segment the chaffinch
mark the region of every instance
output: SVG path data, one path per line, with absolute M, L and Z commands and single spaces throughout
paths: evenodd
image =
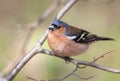
M 90 44 L 96 41 L 114 40 L 115 39 L 105 37 L 101 37 L 94 34 L 92 34 L 89 32 L 85 30 L 74 27 L 62 21 L 55 19 L 50 26 L 49 29 L 48 38 L 47 36 L 48 40 L 48 43 L 53 52 L 57 55 L 63 57 L 69 57 L 81 54 L 85 52 L 88 48 Z

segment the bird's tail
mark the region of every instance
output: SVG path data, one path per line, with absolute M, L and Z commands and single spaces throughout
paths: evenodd
M 112 38 L 106 37 L 102 37 L 94 35 L 90 35 L 90 37 L 89 35 L 86 42 L 90 42 L 99 41 L 104 41 L 111 40 L 115 40 Z
M 113 41 L 115 39 L 107 37 L 102 37 L 92 34 L 89 35 L 88 34 L 84 40 L 82 40 L 82 43 L 91 43 L 97 41 L 106 41 L 110 40 Z

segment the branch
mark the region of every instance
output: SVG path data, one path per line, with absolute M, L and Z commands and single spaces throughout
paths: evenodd
M 63 77 L 57 79 L 45 80 L 38 80 L 34 78 L 27 76 L 27 80 L 28 79 L 35 81 L 57 81 L 55 80 L 60 81 L 62 81 L 67 78 L 71 75 L 75 73 L 73 72 L 76 72 L 78 68 L 76 65 L 76 68 L 71 72 Z
M 68 10 L 79 0 L 69 0 L 66 4 L 58 13 L 56 17 L 56 19 L 61 19 Z M 42 36 L 41 40 L 39 40 L 40 44 L 42 45 L 46 39 L 47 37 L 47 33 L 48 35 L 49 30 L 46 30 L 45 34 Z
M 94 58 L 94 59 L 91 63 L 91 64 L 94 63 L 105 56 L 105 55 L 110 54 L 110 53 L 115 51 L 119 49 L 115 49 L 110 51 L 109 51 L 96 58 Z M 86 65 L 81 68 L 85 68 L 89 65 Z
M 27 54 L 26 55 L 17 65 L 18 66 L 15 66 L 11 73 L 8 75 L 7 80 L 8 81 L 12 81 L 14 78 L 19 72 L 28 61 L 37 53 L 40 52 L 42 53 L 42 49 L 41 45 L 43 44 L 46 39 L 48 33 L 48 29 L 45 33 L 37 43 L 33 49 Z M 74 3 L 75 5 L 75 2 L 78 0 L 69 0 L 69 1 L 65 6 L 65 8 L 64 8 L 60 11 L 65 11 L 63 13 L 56 15 L 58 16 L 57 19 L 63 18 L 61 17 L 67 12 L 67 8 L 68 10 L 70 6 L 71 7 Z M 69 6 L 66 6 L 67 5 L 69 4 Z
M 78 75 L 74 72 L 76 72 L 78 68 L 83 69 L 88 66 L 96 68 L 102 70 L 117 74 L 120 74 L 120 69 L 116 69 L 110 68 L 100 65 L 96 64 L 95 62 L 101 58 L 102 58 L 106 55 L 109 54 L 114 51 L 119 50 L 117 49 L 113 50 L 112 50 L 108 52 L 103 54 L 97 58 L 95 59 L 91 62 L 82 60 L 78 60 L 70 58 L 68 61 L 71 63 L 75 64 L 76 68 L 68 74 L 62 77 L 62 78 L 47 80 L 38 80 L 34 78 L 30 77 L 27 76 L 28 79 L 35 81 L 57 81 L 55 80 L 60 81 L 62 81 L 71 76 L 72 75 L 74 75 L 80 79 L 88 80 L 89 79 L 93 77 L 94 76 L 91 76 L 87 78 L 82 78 Z M 41 52 L 45 54 L 46 54 L 50 55 L 55 56 L 64 60 L 65 60 L 65 58 L 57 56 L 51 51 L 45 49 L 41 49 L 43 50 L 39 52 Z M 81 68 L 81 67 L 78 66 L 80 65 L 85 65 L 85 66 Z
M 61 0 L 55 0 L 50 6 L 43 14 L 43 15 L 39 17 L 39 18 L 32 22 L 24 26 L 25 27 L 29 28 L 26 33 L 26 34 L 25 38 L 22 39 L 24 39 L 22 47 L 20 52 L 11 63 L 7 65 L 5 69 L 0 73 L 2 77 L 3 77 L 9 73 L 11 73 L 9 72 L 13 70 L 13 69 L 17 64 L 18 63 L 19 63 L 21 59 L 22 59 L 25 54 L 25 49 L 30 38 L 35 29 L 37 29 L 38 26 L 47 18 L 55 11 L 60 4 L 61 2 Z
M 74 73 L 77 71 L 78 67 L 77 65 L 74 70 L 68 74 L 60 78 L 56 79 L 44 80 L 38 80 L 34 78 L 27 76 L 26 75 L 27 79 L 29 79 L 35 81 L 62 81 L 74 74 L 74 75 L 80 79 L 88 80 L 89 79 L 93 77 L 91 76 L 87 78 L 82 78 L 78 75 Z
M 45 34 L 42 36 L 40 40 L 39 39 L 37 43 L 32 50 L 28 53 L 26 55 L 14 68 L 10 74 L 8 76 L 6 80 L 7 81 L 12 81 L 14 78 L 24 66 L 33 56 L 39 53 L 42 53 L 58 57 L 62 59 L 66 59 L 65 58 L 57 56 L 51 51 L 47 50 L 42 48 L 42 46 L 46 39 L 47 35 L 49 31 L 47 30 L 46 30 Z M 76 66 L 81 65 L 85 65 L 99 69 L 110 72 L 118 74 L 120 74 L 120 69 L 116 69 L 110 68 L 100 65 L 96 64 L 93 60 L 93 62 L 84 61 L 82 60 L 70 59 L 69 62 L 75 64 Z M 61 19 L 66 12 L 74 5 L 72 4 L 76 4 L 74 3 L 78 1 L 79 0 L 69 0 L 69 1 L 60 11 L 56 17 L 57 19 Z M 64 79 L 68 77 L 73 74 L 75 74 L 73 73 L 77 70 L 75 68 L 72 72 L 62 78 Z M 40 21 L 39 19 L 38 22 Z
M 118 74 L 120 74 L 120 69 L 115 69 L 107 67 L 97 64 L 93 62 L 86 61 L 82 60 L 71 59 L 70 61 L 69 59 L 69 62 L 74 64 L 78 66 L 79 65 L 85 65 L 96 68 L 102 70 L 113 73 Z M 49 54 L 47 55 L 52 55 L 53 57 L 53 55 L 62 59 L 66 59 L 65 58 L 57 56 L 52 52 L 48 50 L 44 49 L 42 49 L 42 53 Z
M 76 72 L 78 68 L 82 69 L 83 68 L 83 69 L 88 66 L 102 70 L 117 74 L 120 74 L 120 69 L 115 69 L 103 66 L 95 63 L 95 62 L 101 58 L 103 58 L 105 55 L 110 54 L 110 53 L 115 51 L 119 49 L 115 49 L 113 50 L 112 50 L 103 54 L 97 58 L 95 59 L 91 62 L 82 60 L 78 60 L 71 58 L 69 58 L 68 62 L 69 60 L 69 62 L 74 64 L 76 67 L 73 71 L 61 78 L 48 80 L 38 80 L 34 78 L 30 77 L 26 77 L 29 79 L 35 81 L 54 81 L 59 80 L 57 81 L 62 81 L 67 78 L 71 76 L 71 75 L 75 75 L 76 76 L 80 79 L 88 80 L 89 79 L 93 77 L 91 76 L 87 78 L 82 78 L 78 75 L 74 73 Z M 64 57 L 60 57 L 56 55 L 51 51 L 44 49 L 43 49 L 37 53 L 42 53 L 57 57 L 62 59 L 65 60 L 65 58 Z M 86 65 L 83 67 L 82 68 L 78 66 L 80 65 Z
M 61 19 L 68 10 L 79 0 L 70 0 L 59 12 L 56 18 L 57 19 Z

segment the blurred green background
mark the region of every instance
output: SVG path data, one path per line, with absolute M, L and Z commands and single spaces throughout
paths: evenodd
M 73 57 L 73 58 L 85 60 L 90 61 L 92 61 L 94 57 L 97 57 L 111 50 L 120 48 L 120 0 L 79 0 L 65 15 L 62 19 L 64 21 L 74 26 L 84 29 L 101 36 L 105 36 L 114 38 L 117 41 L 104 42 L 100 42 L 92 44 L 86 53 L 82 55 Z M 25 28 L 18 25 L 21 25 L 27 24 L 35 20 L 52 4 L 54 0 L 0 0 L 0 71 L 1 71 L 19 54 L 26 32 L 28 28 Z M 58 58 L 42 54 L 38 54 L 31 59 L 20 72 L 13 81 L 28 81 L 25 76 L 29 76 L 35 78 L 39 80 L 46 79 L 52 79 L 61 77 L 65 75 L 74 69 L 75 66 L 71 64 L 67 64 L 62 60 Z M 80 75 L 80 77 L 84 78 L 85 77 L 93 76 L 93 78 L 86 81 L 120 81 L 120 75 L 107 72 L 93 68 L 89 67 L 86 67 L 88 68 L 78 70 L 76 73 Z M 27 47 L 27 53 L 33 47 L 49 25 L 49 24 L 53 19 L 56 15 L 60 8 L 62 8 L 63 4 L 52 14 L 52 15 L 41 24 L 39 28 L 35 31 L 31 37 Z M 108 67 L 120 69 L 120 65 L 119 61 L 120 55 L 119 50 L 116 51 L 111 53 L 98 61 L 97 62 L 97 63 Z M 85 80 L 81 80 L 74 76 L 72 76 L 68 78 L 64 81 L 83 81 Z M 47 49 L 50 49 L 46 40 L 43 47 Z

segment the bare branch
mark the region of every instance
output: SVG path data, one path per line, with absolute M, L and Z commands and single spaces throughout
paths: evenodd
M 72 59 L 68 61 L 76 65 L 85 65 L 96 68 L 102 70 L 106 71 L 117 74 L 120 74 L 120 69 L 115 69 L 107 67 L 97 64 L 93 62 L 86 61 L 82 60 L 81 60 Z M 48 50 L 43 49 L 42 52 L 43 53 L 50 55 L 52 55 L 53 57 L 53 55 L 62 59 L 64 59 L 64 58 L 57 56 L 54 54 L 52 54 L 54 53 Z
M 81 78 L 78 74 L 74 73 L 74 76 L 78 77 L 80 79 L 87 80 L 93 78 L 93 76 L 92 76 L 85 78 Z
M 29 28 L 28 33 L 26 35 L 25 42 L 24 43 L 24 49 L 25 47 L 26 46 L 28 45 L 26 45 L 29 39 L 34 30 L 43 22 L 44 22 L 44 20 L 50 16 L 57 8 L 60 4 L 61 2 L 61 0 L 55 0 L 51 6 L 50 4 L 50 6 L 43 14 L 43 15 L 38 18 L 38 19 L 27 25 L 25 26 Z
M 76 67 L 73 71 L 61 78 L 48 80 L 38 80 L 34 78 L 30 77 L 27 76 L 28 79 L 35 81 L 55 81 L 55 80 L 59 81 L 63 81 L 64 80 L 73 74 L 75 73 L 73 72 L 76 72 L 78 68 L 77 65 Z
M 38 80 L 34 78 L 27 76 L 27 80 L 28 79 L 35 81 L 57 81 L 55 80 L 60 81 L 62 81 L 74 74 L 74 75 L 80 79 L 88 80 L 89 79 L 93 77 L 91 76 L 87 78 L 82 78 L 78 75 L 74 73 L 77 71 L 78 67 L 77 65 L 74 70 L 68 74 L 60 78 L 56 79 L 44 80 Z
M 94 63 L 88 62 L 89 61 L 77 60 L 71 60 L 71 63 L 76 64 L 78 63 L 78 65 L 85 65 L 89 66 L 102 70 L 106 71 L 117 74 L 120 74 L 120 69 L 115 69 L 107 67 Z
M 62 81 L 69 77 L 75 73 L 77 71 L 78 67 L 76 66 L 74 70 L 68 74 L 61 78 L 48 80 L 38 80 L 34 78 L 30 77 L 27 76 L 28 79 L 35 81 L 57 81 L 55 80 L 60 81 Z M 78 77 L 77 74 L 76 76 Z
M 79 0 L 70 0 L 59 12 L 56 18 L 57 19 L 61 19 L 68 10 Z
M 60 4 L 61 2 L 61 0 L 55 0 L 51 6 L 44 12 L 42 16 L 41 16 L 36 20 L 29 24 L 28 25 L 27 27 L 32 28 L 38 27 L 43 21 L 51 15 Z
M 47 18 L 56 10 L 54 9 L 58 9 L 56 8 L 60 5 L 61 1 L 62 0 L 56 0 L 52 3 L 54 4 L 51 4 L 49 8 L 44 12 L 42 16 L 41 16 L 36 20 L 32 22 L 25 26 L 26 27 L 29 29 L 27 30 L 25 38 L 22 39 L 24 39 L 23 44 L 21 48 L 21 51 L 20 52 L 10 64 L 6 66 L 6 68 L 0 73 L 3 77 L 4 76 L 10 72 L 12 69 L 13 71 L 13 68 L 17 65 L 18 61 L 19 63 L 20 61 L 23 57 L 25 53 L 25 49 L 30 38 L 35 29 Z M 41 41 L 43 41 L 42 39 Z
M 39 46 L 38 44 L 24 57 L 19 63 L 16 67 L 15 66 L 13 70 L 7 78 L 7 81 L 12 81 L 13 78 L 14 80 L 14 78 L 22 68 L 32 57 L 36 54 L 39 49 L 40 44 Z
M 34 78 L 32 78 L 28 76 L 26 76 L 28 80 L 30 80 L 28 79 L 35 81 L 39 81 Z
M 91 62 L 93 63 L 100 59 L 101 58 L 102 58 L 106 55 L 111 53 L 119 49 L 115 49 L 110 51 L 109 51 L 96 58 L 93 58 L 95 59 Z
M 56 19 L 61 19 L 68 10 L 79 0 L 69 0 L 65 6 L 59 11 L 56 17 Z M 45 34 L 42 36 L 41 40 L 39 40 L 40 44 L 42 45 L 46 39 L 47 37 L 47 33 L 48 35 L 49 30 L 46 30 Z
M 93 62 L 94 63 L 105 56 L 105 55 L 110 54 L 110 53 L 115 51 L 119 49 L 115 49 L 110 51 L 109 51 L 96 58 L 93 58 L 95 59 L 91 62 L 90 66 Z M 86 65 L 81 68 L 85 68 L 89 65 Z
M 42 53 L 58 57 L 62 59 L 66 59 L 65 58 L 57 56 L 51 51 L 44 49 L 43 49 L 41 45 L 43 45 L 44 41 L 45 42 L 47 35 L 49 31 L 47 29 L 45 33 L 40 39 L 39 39 L 37 43 L 32 50 L 28 53 L 26 55 L 14 68 L 10 74 L 8 76 L 6 80 L 7 81 L 12 81 L 14 78 L 24 66 L 33 56 L 39 53 Z M 103 55 L 93 60 L 95 61 L 91 62 L 81 60 L 71 59 L 70 58 L 69 62 L 75 64 L 76 66 L 76 68 L 71 72 L 67 75 L 63 77 L 60 79 L 54 79 L 54 80 L 58 80 L 60 81 L 65 79 L 71 75 L 76 73 L 73 72 L 77 71 L 78 67 L 78 65 L 84 65 L 96 68 L 102 70 L 107 71 L 113 73 L 120 74 L 120 69 L 116 69 L 110 68 L 100 65 L 99 65 L 94 62 L 96 61 L 106 55 L 107 54 L 103 54 Z M 66 12 L 73 6 L 73 3 L 74 5 L 76 1 L 79 1 L 77 0 L 69 0 L 69 1 L 60 11 L 56 17 L 57 19 L 61 19 Z M 36 22 L 33 22 L 30 26 L 32 27 L 29 27 L 34 29 L 40 22 L 41 24 L 41 19 L 37 19 L 39 20 L 36 20 Z M 37 80 L 32 78 L 31 79 L 35 81 L 39 81 Z M 44 16 L 47 14 L 45 14 L 42 19 L 46 17 Z M 38 80 L 40 81 L 46 81 L 44 80 Z M 48 80 L 48 81 L 52 81 L 53 80 Z M 33 30 L 28 30 L 31 31 Z M 30 80 L 30 77 L 28 77 L 29 78 Z M 77 76 L 76 74 L 75 76 Z M 28 37 L 29 39 L 29 36 Z
M 13 71 L 8 75 L 7 80 L 8 81 L 12 81 L 14 78 L 19 72 L 28 61 L 37 53 L 40 52 L 42 53 L 42 49 L 41 45 L 43 44 L 46 39 L 48 31 L 48 29 L 38 42 L 32 50 L 19 62 L 16 67 L 14 67 Z M 78 1 L 76 0 L 71 0 L 65 5 L 69 5 L 68 4 L 72 5 L 75 3 L 72 1 Z M 65 9 L 61 9 L 64 11 L 64 14 L 60 14 L 59 18 L 63 17 L 61 16 L 64 15 L 67 11 L 67 9 L 63 10 Z M 68 7 L 67 7 L 68 9 L 70 8 Z M 71 2 L 73 3 L 70 3 Z M 71 7 L 71 6 L 70 5 L 70 7 Z
M 26 76 L 28 80 L 37 81 L 57 81 L 55 80 L 60 81 L 58 79 L 54 79 L 48 80 L 38 80 L 34 78 L 27 76 Z
M 60 77 L 60 81 L 62 81 L 72 75 L 77 71 L 78 67 L 77 64 L 75 68 L 73 71 L 61 78 Z

